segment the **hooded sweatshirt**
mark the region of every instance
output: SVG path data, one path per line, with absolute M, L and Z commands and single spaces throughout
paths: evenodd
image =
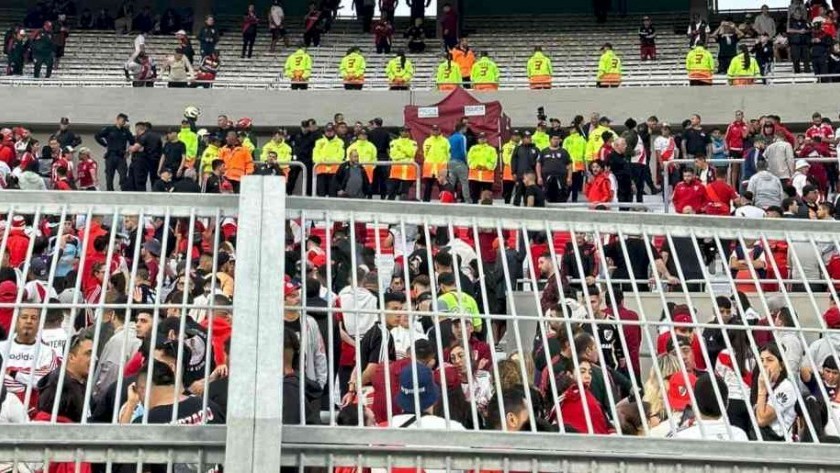
M 560 411 L 564 425 L 574 428 L 577 432 L 588 433 L 589 431 L 586 420 L 586 413 L 583 406 L 584 396 L 592 423 L 592 433 L 596 434 L 607 435 L 613 432 L 599 403 L 588 389 L 584 389 L 583 397 L 576 384 L 565 392 L 560 403 Z
M 46 186 L 44 180 L 41 176 L 36 173 L 28 171 L 25 171 L 19 175 L 19 184 L 20 190 L 46 190 Z
M 768 206 L 780 206 L 782 201 L 783 191 L 782 185 L 779 178 L 767 171 L 760 171 L 750 178 L 747 188 L 754 196 L 754 205 L 765 210 Z
M 225 343 L 231 337 L 232 327 L 230 321 L 222 317 L 214 317 L 212 320 L 213 324 L 212 331 L 212 339 L 213 357 L 216 365 L 227 364 L 227 357 L 225 353 Z M 204 320 L 200 325 L 206 329 L 208 327 L 210 318 Z

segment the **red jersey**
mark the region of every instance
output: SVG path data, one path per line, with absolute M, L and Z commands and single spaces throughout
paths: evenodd
M 54 181 L 54 190 L 65 191 L 74 190 L 68 178 L 64 177 Z
M 729 150 L 731 151 L 742 152 L 744 149 L 744 138 L 748 137 L 749 127 L 744 121 L 734 121 L 727 128 L 725 136 L 725 141 Z
M 14 167 L 14 162 L 16 159 L 16 155 L 13 144 L 0 144 L 0 160 L 6 163 L 10 168 Z
M 812 125 L 806 130 L 805 134 L 806 138 L 810 138 L 812 139 L 817 136 L 821 137 L 823 141 L 833 138 L 834 134 L 833 128 L 828 123 L 822 123 L 818 125 Z
M 683 181 L 678 183 L 675 188 L 672 199 L 675 209 L 678 214 L 682 214 L 684 209 L 689 206 L 693 209 L 695 213 L 700 213 L 708 200 L 704 185 L 698 180 L 694 179 L 690 184 Z
M 98 171 L 98 164 L 92 159 L 86 159 L 79 162 L 78 169 L 78 185 L 80 189 L 87 189 L 95 187 L 96 183 L 96 178 Z
M 25 170 L 33 163 L 37 162 L 37 159 L 31 152 L 27 152 L 22 155 L 19 166 L 21 170 Z
M 54 187 L 58 180 L 57 169 L 63 166 L 67 171 L 67 179 L 71 181 L 75 181 L 74 177 L 73 168 L 73 163 L 64 156 L 62 156 L 56 159 L 55 159 L 51 168 L 51 179 L 54 185 Z
M 704 213 L 712 215 L 719 215 L 723 216 L 730 215 L 731 211 L 731 202 L 738 199 L 739 195 L 731 186 L 724 181 L 720 180 L 716 180 L 706 185 L 706 191 L 709 202 L 706 206 Z
M 610 144 L 604 143 L 598 152 L 597 159 L 602 160 L 600 161 L 606 162 L 608 158 L 613 151 L 613 147 Z

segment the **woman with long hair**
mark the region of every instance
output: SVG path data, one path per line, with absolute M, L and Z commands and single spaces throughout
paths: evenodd
M 787 436 L 792 435 L 796 417 L 797 388 L 789 378 L 783 360 L 781 352 L 775 343 L 769 343 L 761 349 L 760 354 L 763 373 L 754 373 L 751 389 L 751 403 L 754 407 L 756 418 L 762 439 L 766 441 L 785 441 Z M 749 432 L 750 436 L 754 436 L 754 432 Z
M 728 331 L 732 352 L 727 347 L 718 354 L 715 364 L 715 373 L 723 379 L 727 386 L 729 395 L 728 399 L 727 414 L 730 423 L 740 428 L 745 432 L 752 432 L 752 424 L 749 416 L 747 402 L 750 398 L 751 388 L 753 381 L 753 371 L 756 366 L 756 361 L 752 351 L 746 330 L 738 330 L 733 328 Z
M 664 400 L 668 394 L 669 382 L 670 377 L 681 372 L 678 358 L 674 354 L 667 353 L 657 357 L 656 362 L 659 369 L 659 374 L 652 367 L 644 384 L 644 392 L 643 401 L 648 407 L 648 422 L 651 429 L 663 423 L 668 424 L 668 411 L 666 408 Z M 665 433 L 671 429 L 669 427 Z M 661 375 L 661 384 L 659 376 Z

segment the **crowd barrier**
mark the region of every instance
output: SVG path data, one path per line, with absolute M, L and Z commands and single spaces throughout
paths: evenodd
M 604 326 L 616 331 L 615 348 L 631 354 L 627 329 L 640 328 L 639 348 L 654 354 L 660 333 L 678 346 L 676 330 L 721 330 L 724 348 L 734 353 L 732 338 L 747 334 L 750 357 L 760 359 L 758 337 L 771 333 L 808 346 L 815 339 L 838 330 L 828 328 L 821 315 L 829 303 L 840 304 L 825 263 L 818 263 L 818 276 L 806 279 L 798 296 L 805 297 L 809 317 L 794 317 L 792 326 L 754 325 L 743 319 L 727 324 L 717 295 L 735 295 L 743 278 L 752 283 L 746 299 L 733 298 L 732 310 L 745 315 L 749 303 L 759 315 L 773 314 L 779 301 L 792 308 L 792 295 L 775 260 L 768 261 L 776 276 L 760 276 L 757 264 L 747 257 L 744 269 L 751 277 L 723 274 L 726 290 L 693 292 L 684 271 L 702 259 L 700 243 L 705 241 L 724 255 L 724 244 L 783 241 L 793 248 L 790 265 L 801 273 L 808 255 L 828 245 L 838 249 L 837 223 L 781 220 L 746 221 L 704 216 L 682 216 L 629 212 L 586 212 L 550 209 L 287 197 L 283 179 L 246 176 L 240 196 L 0 192 L 0 208 L 10 223 L 19 214 L 37 222 L 50 217 L 60 235 L 65 221 L 75 221 L 86 236 L 99 224 L 119 227 L 124 217 L 151 218 L 165 228 L 201 223 L 214 229 L 212 273 L 220 270 L 219 252 L 226 246 L 219 236 L 227 218 L 238 219 L 233 308 L 212 301 L 162 300 L 163 276 L 154 281 L 157 295 L 153 302 L 110 303 L 105 298 L 58 304 L 24 303 L 19 290 L 15 301 L 0 303 L 0 309 L 13 308 L 15 321 L 28 309 L 86 311 L 100 323 L 111 309 L 127 310 L 129 315 L 165 311 L 177 322 L 170 361 L 177 371 L 187 365 L 185 329 L 194 311 L 203 311 L 213 337 L 214 318 L 233 311 L 226 424 L 213 426 L 206 416 L 194 425 L 153 425 L 147 410 L 134 425 L 97 424 L 86 417 L 78 424 L 18 425 L 0 428 L 0 464 L 69 463 L 79 471 L 83 463 L 158 465 L 170 470 L 206 471 L 218 464 L 231 473 L 277 471 L 280 466 L 301 468 L 410 468 L 415 470 L 564 472 L 569 471 L 738 471 L 825 471 L 836 467 L 836 451 L 830 444 L 781 443 L 640 438 L 622 431 L 617 396 L 608 388 L 608 425 L 616 435 L 592 435 L 594 414 L 584 407 L 585 426 L 581 435 L 566 432 L 561 418 L 557 433 L 538 432 L 533 421 L 526 432 L 480 431 L 392 429 L 337 425 L 339 408 L 333 401 L 322 412 L 328 426 L 308 425 L 302 415 L 298 422 L 284 422 L 284 404 L 302 405 L 306 395 L 303 382 L 292 399 L 283 395 L 284 319 L 285 312 L 342 314 L 345 322 L 365 315 L 386 324 L 395 316 L 410 328 L 423 321 L 431 324 L 437 359 L 444 360 L 440 328 L 444 322 L 464 327 L 473 316 L 487 326 L 507 325 L 507 332 L 498 337 L 490 326 L 486 334 L 491 361 L 479 371 L 470 355 L 453 371 L 465 373 L 459 384 L 447 388 L 448 369 L 441 371 L 441 416 L 453 423 L 457 412 L 448 390 L 481 386 L 497 393 L 506 391 L 499 363 L 508 361 L 514 377 L 536 387 L 527 355 L 534 347 L 548 349 L 550 339 L 584 328 L 598 334 Z M 290 253 L 277 243 L 286 241 L 287 220 L 300 230 L 295 239 L 322 232 L 327 261 L 333 261 L 344 237 L 350 248 L 372 247 L 379 273 L 376 307 L 361 309 L 355 291 L 341 308 L 313 306 L 305 298 L 299 307 L 287 306 L 282 293 Z M 479 285 L 480 314 L 468 313 L 461 303 L 449 314 L 416 305 L 410 292 L 404 309 L 385 310 L 383 302 L 392 273 L 410 279 L 409 249 L 417 250 L 432 277 L 433 243 L 444 235 L 451 250 L 466 260 L 488 261 L 489 251 L 496 254 L 495 262 L 475 265 L 475 280 L 496 282 Z M 612 279 L 609 270 L 600 275 L 602 305 L 587 303 L 596 295 L 586 283 L 579 286 L 579 308 L 557 303 L 557 311 L 531 310 L 516 303 L 517 280 L 546 278 L 561 296 L 577 281 L 558 277 L 564 264 L 584 274 L 584 255 L 590 255 L 601 268 L 628 267 L 656 260 L 657 246 L 689 243 L 671 254 L 671 269 Z M 618 289 L 639 306 L 651 277 L 663 310 L 668 285 L 691 313 L 690 321 L 661 320 L 659 312 L 640 310 L 637 319 L 604 319 L 601 310 L 620 314 Z M 669 379 L 654 362 L 649 371 L 627 362 L 630 401 L 640 410 L 644 378 L 664 392 Z M 461 419 L 475 423 L 497 409 L 505 419 L 501 397 L 481 403 L 473 396 Z M 328 352 L 326 390 L 330 401 L 339 397 L 334 353 Z M 433 301 L 444 292 L 464 293 L 461 278 L 455 278 L 455 288 L 441 287 L 433 276 L 428 287 Z M 550 407 L 562 402 L 556 379 L 549 375 L 545 392 Z M 412 328 L 400 347 L 404 356 L 416 356 L 418 335 Z M 107 268 L 118 256 L 117 232 L 111 232 L 104 260 Z M 131 288 L 138 278 L 139 234 L 132 264 L 125 272 Z M 539 308 L 545 288 L 534 284 L 524 294 Z M 328 315 L 325 346 L 333 347 L 336 320 Z M 196 378 L 210 388 L 215 380 L 208 363 Z M 599 365 L 610 364 L 599 337 L 594 337 Z M 687 377 L 689 360 L 676 356 L 679 367 L 673 377 Z M 394 420 L 392 392 L 387 392 L 385 424 Z M 327 265 L 325 282 L 332 288 L 338 266 Z M 802 431 L 815 435 L 821 427 L 806 417 Z M 640 436 L 653 430 L 645 413 L 641 412 Z M 537 416 L 531 390 L 525 390 L 530 418 Z M 708 288 L 714 283 L 709 268 L 701 266 L 702 281 Z M 448 348 L 471 353 L 466 337 Z M 54 281 L 59 257 L 51 257 L 48 281 Z M 350 269 L 362 264 L 356 251 L 348 252 Z M 429 246 L 411 248 L 414 235 L 422 235 Z M 827 386 L 818 377 L 818 396 L 828 401 Z M 700 359 L 712 367 L 709 350 L 701 343 Z M 103 340 L 99 323 L 92 337 L 94 350 Z M 715 404 L 726 407 L 723 393 L 714 385 Z M 687 410 L 698 411 L 699 404 L 690 390 Z M 309 361 L 302 351 L 297 369 L 305 373 Z M 673 425 L 675 412 L 664 397 L 664 409 Z M 23 270 L 28 272 L 34 241 L 29 244 Z M 837 413 L 830 411 L 828 426 L 840 427 Z M 572 354 L 574 373 L 586 361 Z M 413 384 L 419 383 L 419 368 L 411 363 Z M 208 361 L 217 348 L 209 342 L 204 348 Z M 87 385 L 84 405 L 90 402 L 95 386 Z M 355 271 L 350 272 L 351 287 L 361 287 Z M 105 415 L 111 421 L 123 415 L 116 408 Z M 12 231 L 7 224 L 3 234 L 3 251 Z M 302 324 L 302 340 L 316 336 Z M 187 248 L 200 237 L 187 231 Z M 809 351 L 802 363 L 818 366 Z M 760 280 L 769 278 L 778 288 L 770 290 Z M 412 391 L 413 404 L 420 406 L 420 392 Z M 205 389 L 200 412 L 210 406 Z M 768 375 L 762 363 L 757 363 L 756 374 Z M 807 399 L 799 392 L 795 402 L 803 407 Z M 360 400 L 366 397 L 359 382 L 356 394 Z M 529 264 L 543 255 L 550 263 Z M 358 342 L 353 350 L 357 362 L 361 355 Z M 784 358 L 788 372 L 799 372 Z M 387 380 L 391 364 L 382 364 Z M 173 394 L 185 387 L 173 383 Z M 187 273 L 193 263 L 183 260 Z M 828 356 L 839 359 L 833 347 Z M 70 340 L 64 353 L 74 349 Z

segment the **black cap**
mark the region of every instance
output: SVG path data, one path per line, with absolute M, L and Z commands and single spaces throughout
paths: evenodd
M 127 122 L 128 120 L 129 122 L 129 117 L 125 113 L 121 113 L 117 115 L 118 120 L 120 118 L 121 118 Z
M 604 116 L 603 116 L 599 118 L 599 123 L 610 123 L 612 122 L 608 117 Z
M 168 167 L 165 167 L 161 169 L 161 174 L 163 173 L 167 173 L 167 172 L 171 174 L 173 173 L 173 171 L 172 169 Z
M 553 117 L 548 120 L 553 123 L 555 122 L 559 122 L 558 123 L 561 121 L 557 118 Z

